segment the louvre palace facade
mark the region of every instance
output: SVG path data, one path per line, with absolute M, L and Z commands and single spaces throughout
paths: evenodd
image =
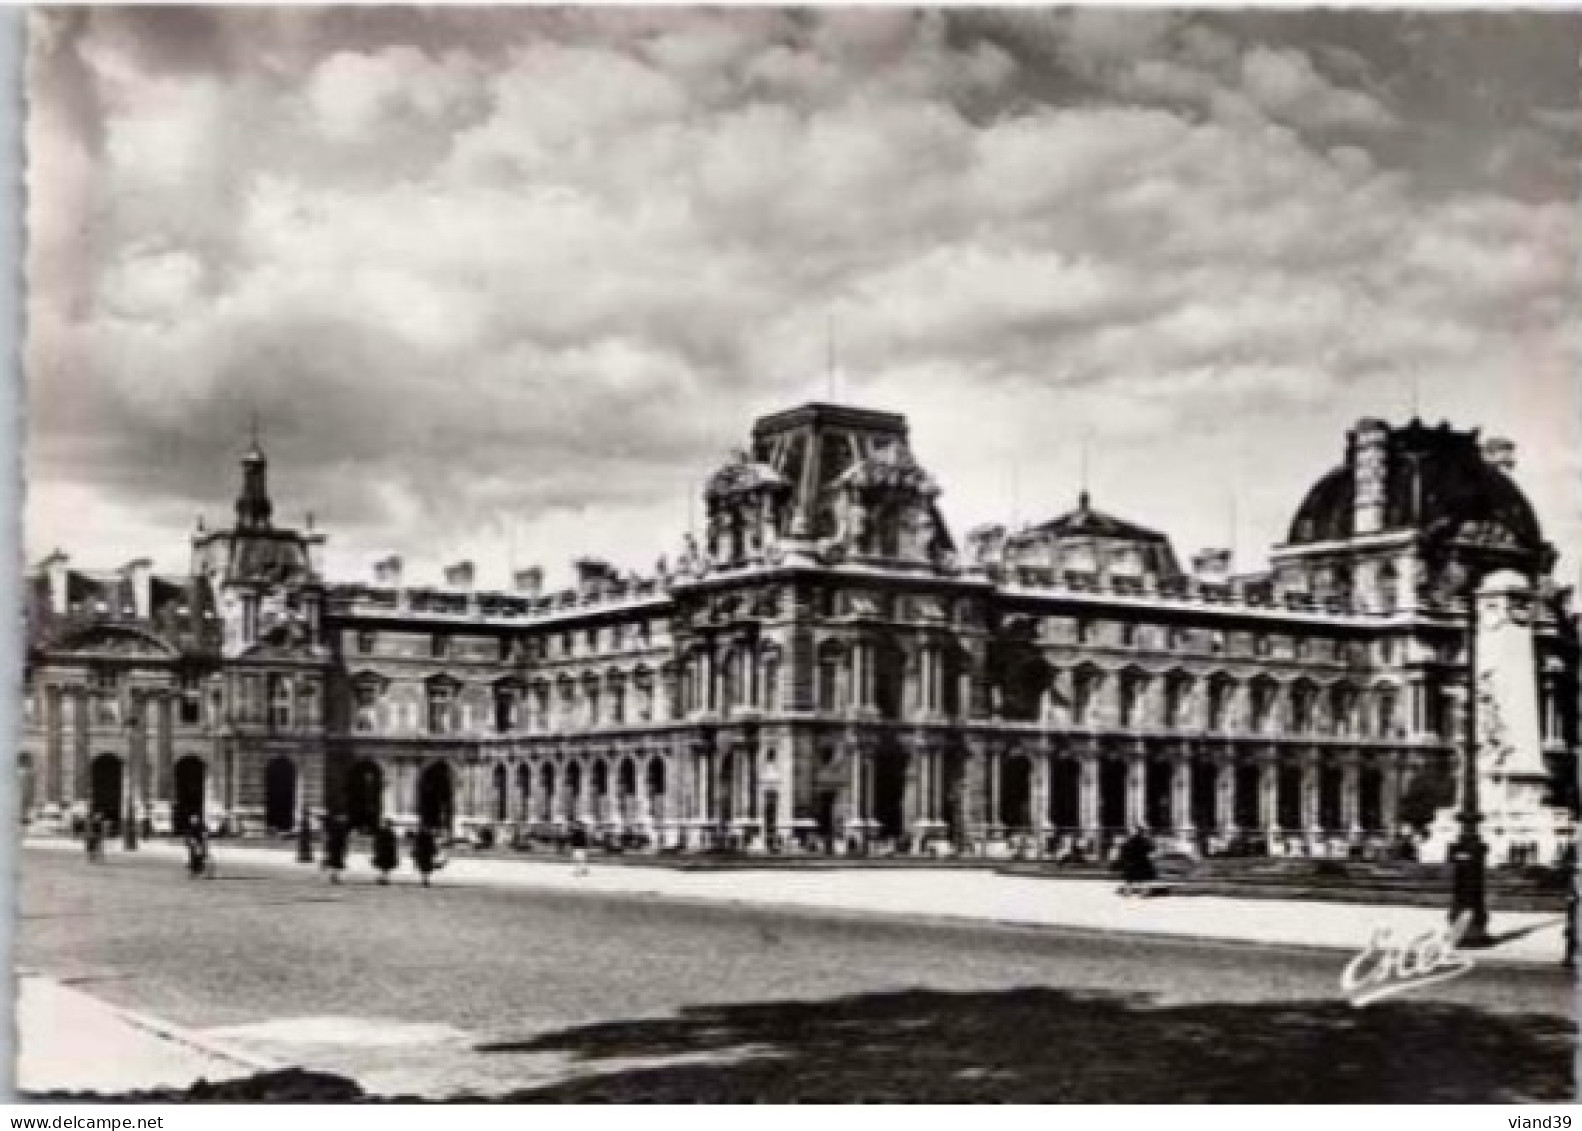
M 23 806 L 36 826 L 66 827 L 92 810 L 163 832 L 199 813 L 215 829 L 285 832 L 334 810 L 364 828 L 383 817 L 522 843 L 559 838 L 573 828 L 654 851 L 891 852 L 1006 856 L 1104 851 L 1131 826 L 1185 849 L 1327 856 L 1381 851 L 1452 803 L 1468 732 L 1470 616 L 1480 580 L 1499 574 L 1522 609 L 1517 714 L 1530 717 L 1548 805 L 1575 813 L 1579 642 L 1569 594 L 1551 580 L 1555 555 L 1514 478 L 1514 447 L 1467 430 L 1364 419 L 1336 443 L 1338 464 L 1310 488 L 1264 573 L 1232 576 L 1226 551 L 1204 551 L 1183 567 L 1166 536 L 1098 510 L 1085 493 L 1074 509 L 1039 525 L 951 534 L 901 416 L 826 403 L 768 415 L 706 484 L 706 532 L 645 577 L 582 559 L 575 588 L 546 592 L 541 569 L 519 570 L 508 592 L 481 589 L 469 562 L 447 569 L 443 586 L 413 584 L 393 557 L 361 581 L 323 576 L 320 532 L 275 525 L 263 450 L 246 451 L 234 522 L 192 534 L 190 570 L 163 577 L 142 560 L 106 572 L 80 569 L 59 551 L 28 573 Z

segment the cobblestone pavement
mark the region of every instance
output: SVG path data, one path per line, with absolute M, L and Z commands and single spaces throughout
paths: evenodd
M 688 892 L 685 900 L 612 888 L 614 868 L 575 878 L 566 866 L 456 862 L 437 889 L 375 886 L 364 873 L 337 887 L 285 856 L 224 850 L 218 880 L 189 881 L 173 853 L 147 850 L 92 867 L 75 854 L 31 848 L 24 852 L 19 962 L 122 1008 L 137 1010 L 259 1057 L 349 1075 L 376 1093 L 438 1096 L 469 1093 L 539 1099 L 1386 1100 L 1557 1098 L 1570 1095 L 1572 981 L 1556 967 L 1484 961 L 1469 974 L 1360 1011 L 1342 1001 L 1337 982 L 1348 955 L 1327 950 L 855 915 L 837 906 L 734 904 Z M 555 882 L 507 882 L 490 868 L 537 868 Z M 743 873 L 669 873 L 746 884 Z

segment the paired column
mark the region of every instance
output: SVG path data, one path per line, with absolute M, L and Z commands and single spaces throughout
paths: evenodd
M 1259 757 L 1258 767 L 1259 789 L 1259 822 L 1262 831 L 1273 834 L 1279 832 L 1278 781 L 1278 765 L 1273 755 L 1265 754 Z
M 1216 778 L 1216 826 L 1221 833 L 1229 835 L 1237 832 L 1237 763 L 1231 758 L 1220 759 L 1215 768 Z
M 1172 781 L 1173 823 L 1176 829 L 1188 835 L 1193 831 L 1194 825 L 1191 809 L 1193 777 L 1193 759 L 1190 753 L 1182 752 L 1176 757 L 1173 767 Z
M 1386 755 L 1380 767 L 1381 794 L 1380 801 L 1380 825 L 1385 834 L 1393 838 L 1397 832 L 1399 819 L 1400 769 L 1398 759 L 1392 755 Z
M 1079 759 L 1079 819 L 1083 830 L 1091 834 L 1099 832 L 1100 808 L 1100 759 L 1092 753 L 1085 753 Z
M 1311 753 L 1307 753 L 1302 756 L 1300 785 L 1301 795 L 1301 819 L 1305 831 L 1316 835 L 1323 831 L 1320 808 L 1319 762 L 1316 756 Z
M 1342 765 L 1342 789 L 1341 798 L 1342 822 L 1351 837 L 1356 838 L 1362 835 L 1360 796 L 1360 767 L 1356 753 L 1348 753 L 1344 758 Z
M 91 786 L 89 762 L 89 719 L 91 700 L 86 687 L 72 688 L 74 740 L 73 748 L 71 792 L 74 800 L 86 806 L 91 803 Z
M 1126 823 L 1129 829 L 1147 825 L 1146 801 L 1147 771 L 1146 757 L 1140 752 L 1135 752 L 1126 762 Z
M 63 689 L 57 685 L 50 684 L 44 687 L 44 717 L 46 738 L 42 798 L 46 804 L 65 806 L 68 801 L 65 790 L 65 778 L 63 758 L 64 722 L 62 716 Z
M 1032 779 L 1032 827 L 1042 834 L 1050 829 L 1050 805 L 1051 773 L 1050 756 L 1047 751 L 1039 750 L 1031 755 L 1033 768 Z

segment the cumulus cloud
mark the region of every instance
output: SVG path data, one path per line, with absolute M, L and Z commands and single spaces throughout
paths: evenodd
M 199 509 L 218 517 L 250 412 L 262 414 L 284 514 L 314 509 L 347 568 L 389 548 L 427 565 L 470 553 L 499 579 L 507 562 L 602 552 L 639 567 L 675 544 L 701 480 L 756 414 L 827 393 L 835 354 L 837 396 L 906 411 L 955 524 L 1043 516 L 1070 503 L 1082 443 L 1104 505 L 1175 533 L 1183 548 L 1227 539 L 1225 497 L 1239 491 L 1244 565 L 1280 536 L 1306 485 L 1341 456 L 1344 428 L 1360 414 L 1404 415 L 1415 393 L 1427 411 L 1515 436 L 1524 450 L 1522 477 L 1563 550 L 1582 544 L 1572 510 L 1574 181 L 1548 183 L 1554 155 L 1574 140 L 1569 57 L 1545 53 L 1559 14 L 1477 23 L 1486 83 L 1519 85 L 1528 108 L 1520 148 L 1491 169 L 1488 142 L 1503 136 L 1457 102 L 1444 62 L 1467 36 L 1460 16 L 1324 18 L 1128 12 L 541 10 L 194 11 L 175 9 L 35 15 L 30 112 L 30 550 L 66 543 L 85 558 L 149 552 L 179 568 L 183 528 Z

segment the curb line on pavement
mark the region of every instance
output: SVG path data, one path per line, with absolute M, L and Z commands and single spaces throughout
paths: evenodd
M 275 1071 L 288 1066 L 273 1059 L 243 1051 L 223 1042 L 200 1035 L 190 1029 L 147 1014 L 114 1005 L 56 978 L 37 972 L 19 973 L 19 978 L 31 978 L 85 998 L 133 1028 L 214 1059 L 228 1061 L 251 1073 Z

